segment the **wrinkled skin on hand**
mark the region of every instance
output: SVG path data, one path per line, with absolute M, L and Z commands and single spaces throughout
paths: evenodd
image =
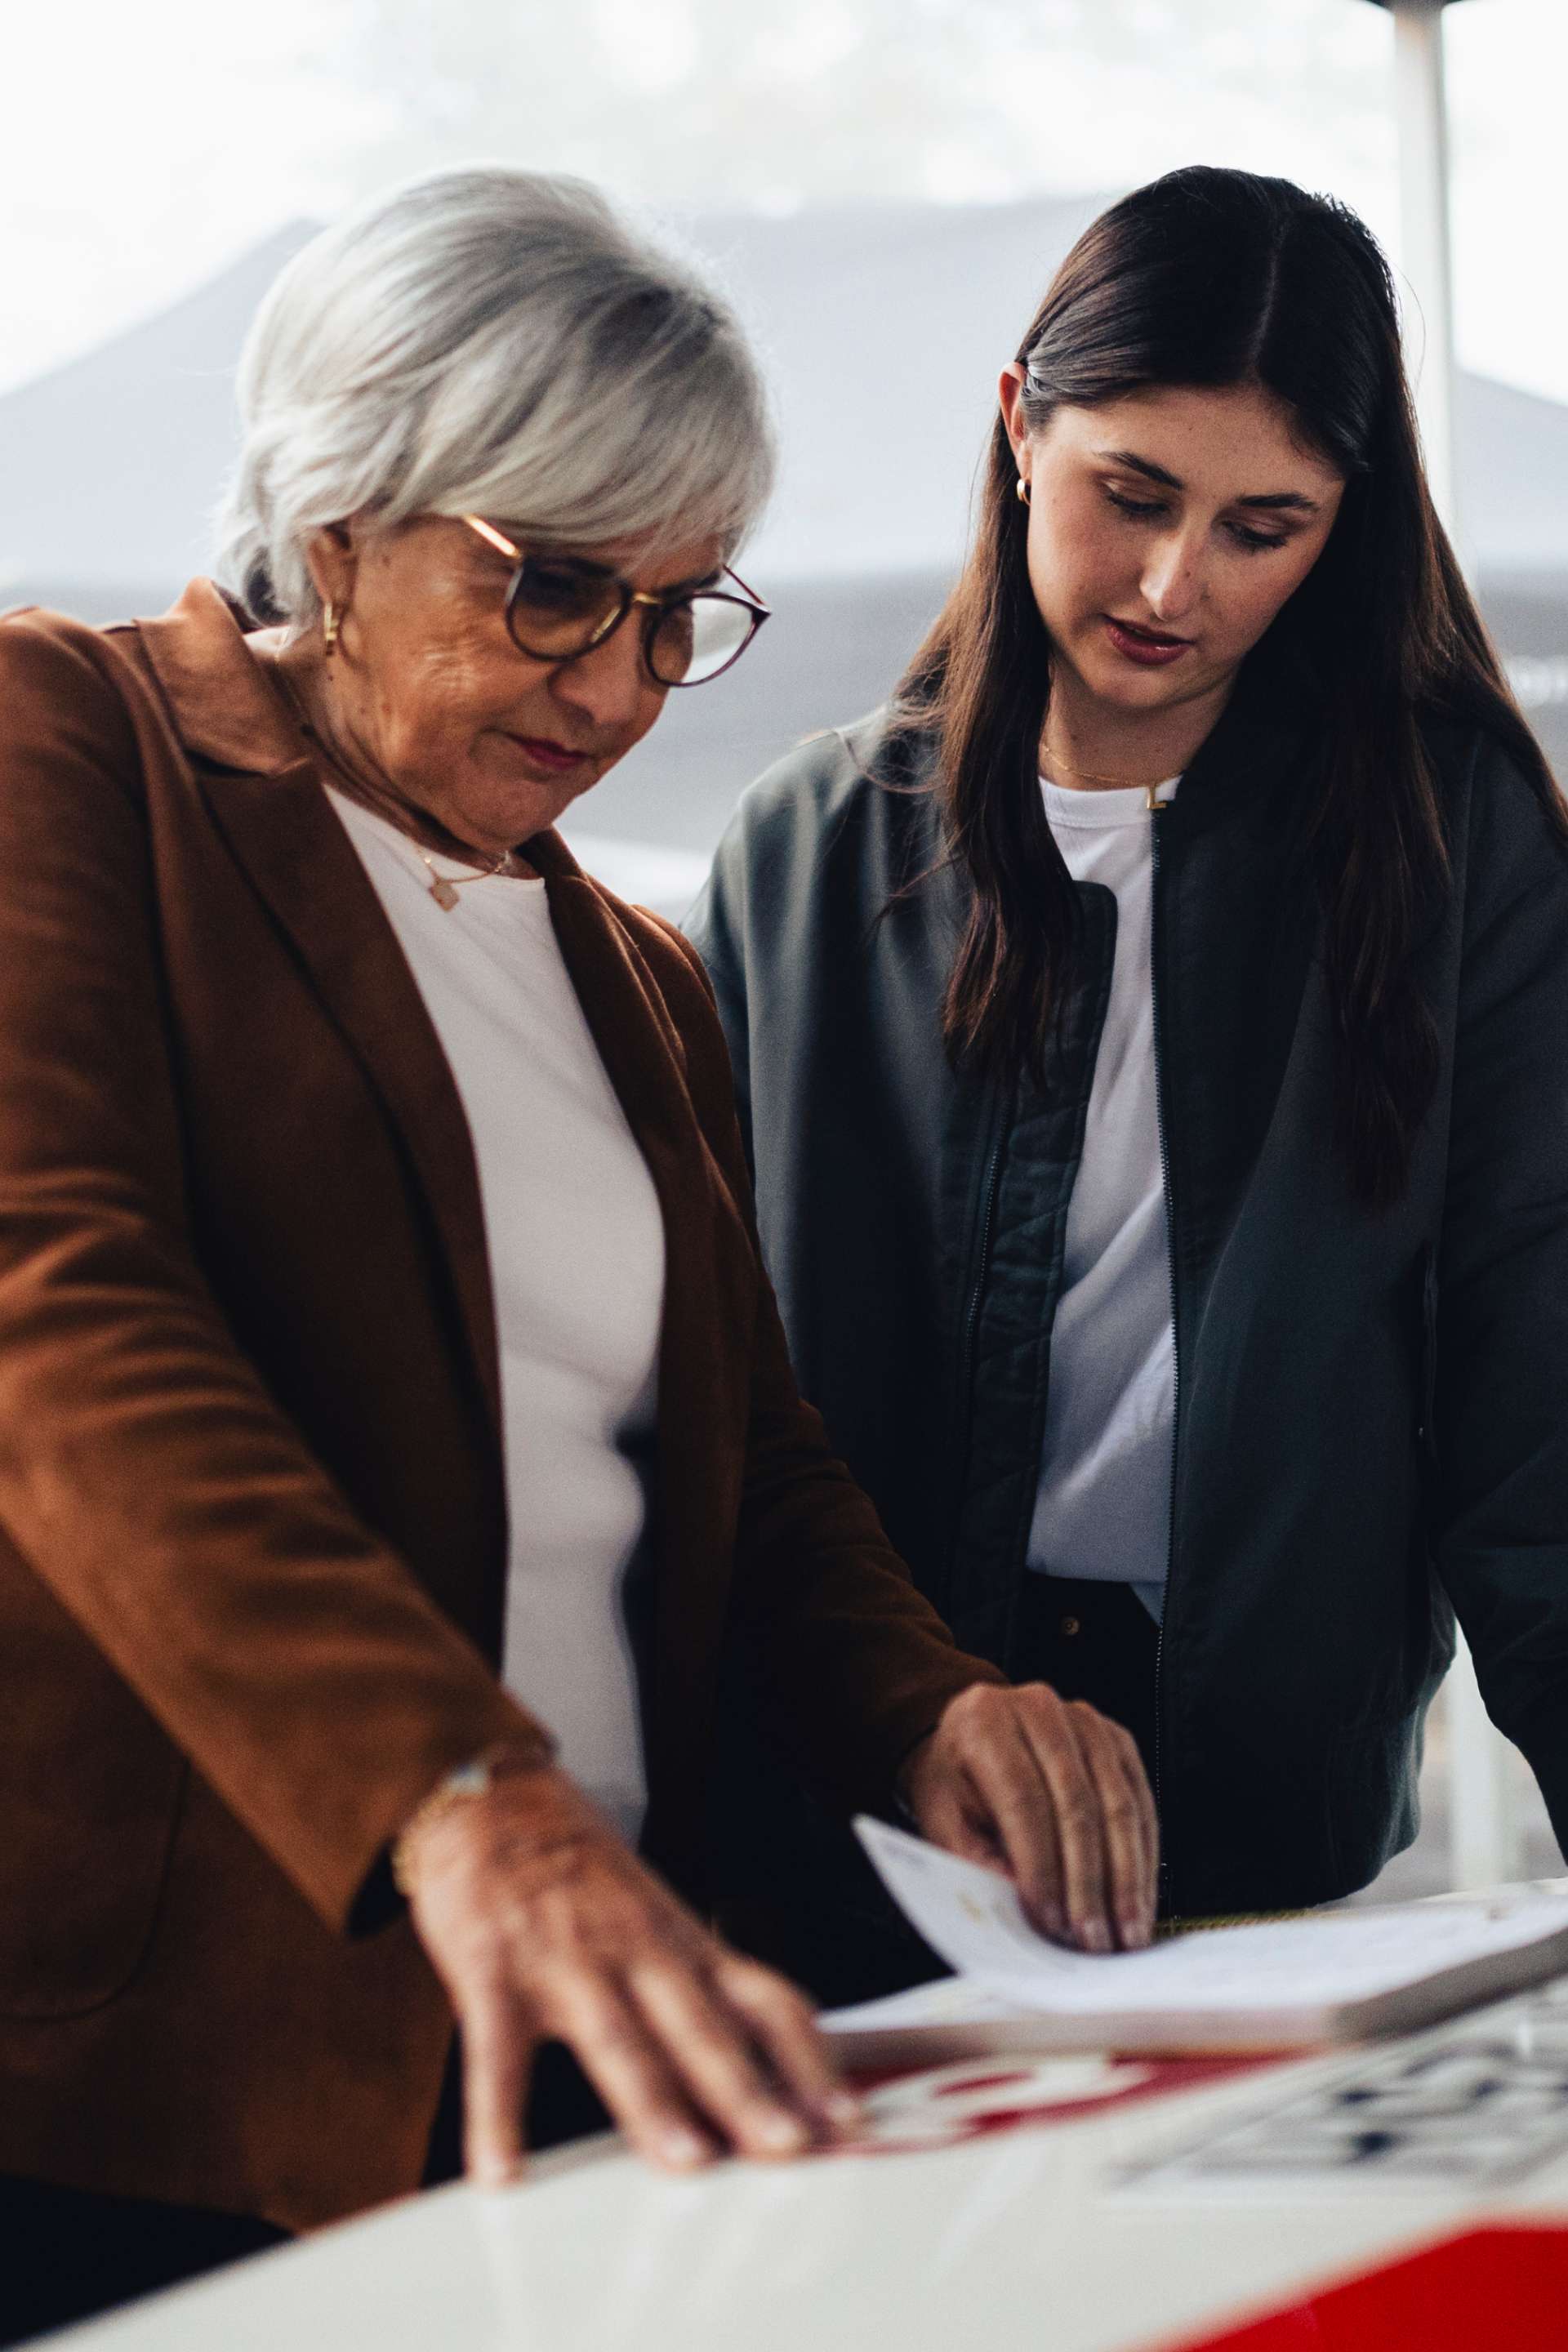
M 521 2129 L 534 2052 L 546 2040 L 567 2042 L 630 2143 L 658 2166 L 684 2170 L 727 2153 L 777 2159 L 837 2137 L 858 2120 L 858 2104 L 841 2084 L 804 1994 L 714 1937 L 644 1864 L 564 1774 L 545 1764 L 500 1773 L 487 1791 L 449 1808 L 416 1832 L 405 1861 L 414 1923 L 453 2003 L 465 2049 L 466 2163 L 470 2176 L 494 2186 L 515 2177 L 522 2156 Z
M 567 1776 L 552 1766 L 521 1758 L 483 1792 L 437 1813 L 412 1832 L 404 1854 L 414 1923 L 453 2003 L 465 2050 L 466 2164 L 472 2178 L 495 2186 L 517 2175 L 533 2054 L 549 2039 L 568 2044 L 631 2144 L 656 2165 L 681 2171 L 731 2153 L 757 2158 L 786 2158 L 854 2132 L 860 2105 L 843 2084 L 805 1997 L 781 1978 L 724 1945 L 649 1871 Z M 1127 1732 L 1082 1702 L 1065 1701 L 1043 1683 L 1008 1688 L 981 1683 L 958 1696 L 904 1763 L 900 1791 L 924 1835 L 955 1853 L 1010 1873 L 1031 1916 L 1047 1933 L 1095 1952 L 1140 1947 L 1152 1936 L 1158 1845 L 1153 1803 L 1134 1742 Z
M 1153 1801 L 1135 1742 L 1127 1731 L 1082 1701 L 1065 1701 L 1043 1683 L 1012 1687 L 975 1684 L 950 1703 L 934 1732 L 905 1760 L 900 1790 L 924 1836 L 958 1855 L 1009 1871 L 1030 1916 L 1048 1936 L 1098 1952 L 1141 1948 L 1152 1940 L 1157 1899 L 1158 1833 Z

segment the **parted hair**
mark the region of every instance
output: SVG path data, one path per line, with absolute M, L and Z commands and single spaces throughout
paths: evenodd
M 218 572 L 258 619 L 303 629 L 320 609 L 304 555 L 314 531 L 360 513 L 393 525 L 418 514 L 479 512 L 524 527 L 546 543 L 666 545 L 713 536 L 732 551 L 766 502 L 774 467 L 773 437 L 763 384 L 731 306 L 688 256 L 629 222 L 586 182 L 498 166 L 442 172 L 414 181 L 321 232 L 290 260 L 262 301 L 238 370 L 241 450 L 220 523 Z
M 1398 1198 L 1437 1072 L 1437 1033 L 1418 989 L 1418 948 L 1448 887 L 1449 856 L 1422 726 L 1436 715 L 1480 726 L 1505 747 L 1568 840 L 1568 820 L 1542 755 L 1513 698 L 1432 501 L 1423 467 L 1391 271 L 1373 236 L 1347 207 L 1278 178 L 1193 166 L 1142 187 L 1093 222 L 1063 263 L 1018 345 L 1026 422 L 1037 434 L 1063 404 L 1089 407 L 1151 386 L 1259 386 L 1284 403 L 1303 439 L 1342 473 L 1348 484 L 1325 551 L 1244 665 L 1241 688 L 1305 675 L 1321 718 L 1306 826 L 1336 1039 L 1336 1141 L 1355 1197 L 1375 1209 Z M 903 729 L 933 738 L 948 845 L 972 883 L 970 919 L 951 977 L 943 1017 L 950 1051 L 998 1068 L 1042 1070 L 1054 1020 L 1074 982 L 1079 900 L 1045 816 L 1037 779 L 1039 745 L 1050 691 L 1051 649 L 1027 574 L 1026 515 L 1016 498 L 1016 461 L 998 420 L 980 490 L 977 528 L 966 570 L 901 684 L 895 708 Z

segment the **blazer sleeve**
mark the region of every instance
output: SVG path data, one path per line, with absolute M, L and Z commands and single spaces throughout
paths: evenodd
M 1479 1684 L 1493 1721 L 1522 1749 L 1540 1780 L 1559 1841 L 1568 1852 L 1568 846 L 1530 784 L 1501 755 L 1482 751 L 1475 783 L 1459 979 L 1446 1208 L 1437 1263 L 1434 1420 L 1440 1488 L 1438 1566 L 1474 1654 Z
M 748 1223 L 756 1256 L 759 1300 L 751 1367 L 748 1434 L 735 1560 L 733 1618 L 757 1663 L 773 1726 L 805 1776 L 831 1802 L 849 1808 L 887 1804 L 900 1764 L 961 1691 L 977 1682 L 1006 1685 L 997 1666 L 963 1652 L 887 1538 L 873 1504 L 834 1452 L 819 1413 L 799 1397 L 781 1318 L 761 1255 L 722 1030 L 715 1018 L 714 988 L 696 947 L 672 933 L 690 976 L 677 1007 L 693 1101 L 709 1143 Z
M 399 1558 L 362 1522 L 240 1351 L 197 1265 L 185 1214 L 178 1089 L 161 993 L 153 864 L 132 702 L 94 633 L 22 616 L 0 625 L 0 1525 L 32 1571 L 53 1591 L 177 1745 L 331 1926 L 348 1926 L 396 1830 L 445 1771 L 495 1742 L 543 1737 Z

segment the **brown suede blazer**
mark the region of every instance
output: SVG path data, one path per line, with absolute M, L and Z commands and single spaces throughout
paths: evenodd
M 0 2172 L 258 2214 L 293 2228 L 324 2221 L 416 2185 L 451 2028 L 443 1995 L 384 1882 L 388 1841 L 443 1771 L 528 1723 L 496 1679 L 506 1540 L 492 1307 L 476 1171 L 456 1087 L 415 984 L 311 758 L 216 589 L 198 581 L 163 619 L 107 631 L 27 611 L 0 622 Z M 803 1765 L 844 1803 L 883 1799 L 897 1762 L 962 1686 L 996 1672 L 956 1652 L 797 1394 L 757 1249 L 721 1034 L 696 955 L 669 928 L 587 881 L 556 837 L 531 842 L 569 971 L 658 1192 L 667 1234 L 652 1661 L 647 1691 L 650 1855 L 698 1898 L 700 1797 L 721 1636 L 732 1612 L 756 1627 Z

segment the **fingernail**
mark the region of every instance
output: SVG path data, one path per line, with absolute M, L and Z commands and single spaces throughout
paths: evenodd
M 1088 1949 L 1099 1953 L 1109 1953 L 1112 1948 L 1110 1928 L 1104 1921 L 1097 1918 L 1083 1923 L 1080 1929 L 1080 1939 Z
M 690 2168 L 705 2162 L 710 2152 L 708 2144 L 693 2132 L 677 2129 L 666 2133 L 661 2141 L 661 2148 L 667 2161 L 681 2168 Z
M 796 2152 L 806 2145 L 808 2136 L 804 2126 L 795 2118 L 776 2111 L 759 2120 L 756 2136 L 763 2146 L 781 2154 Z
M 1048 1906 L 1044 1914 L 1047 1935 L 1058 1940 L 1067 1940 L 1069 1933 L 1068 1919 L 1064 1912 L 1058 1906 Z
M 517 2160 L 494 2157 L 482 2159 L 478 2168 L 479 2185 L 486 2189 L 494 2190 L 507 2188 L 513 2184 L 521 2173 L 521 2165 Z
M 1147 1924 L 1140 1918 L 1122 1918 L 1120 1924 L 1121 1937 L 1124 1946 L 1129 1948 L 1142 1948 L 1150 1943 L 1150 1935 Z
M 860 2126 L 866 2116 L 862 2100 L 848 2091 L 839 2091 L 831 2095 L 826 2102 L 826 2112 L 830 2121 L 837 2126 L 850 2127 Z

